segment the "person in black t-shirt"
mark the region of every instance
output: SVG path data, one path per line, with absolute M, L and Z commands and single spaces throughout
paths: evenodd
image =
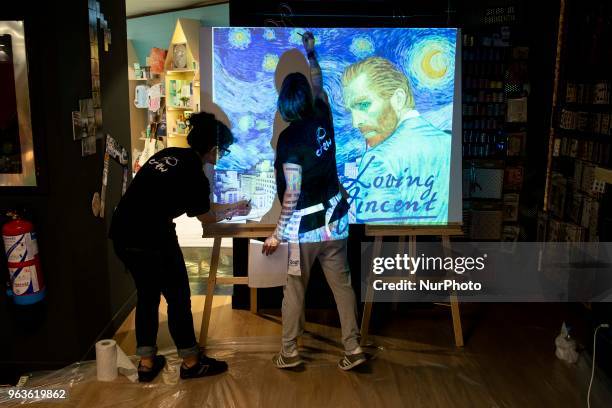
M 349 205 L 340 190 L 335 155 L 336 150 L 333 124 L 327 96 L 323 90 L 321 72 L 314 50 L 314 36 L 308 31 L 302 37 L 310 65 L 310 73 L 314 96 L 306 77 L 300 73 L 289 74 L 284 80 L 279 93 L 278 108 L 283 119 L 291 124 L 279 135 L 275 163 L 277 189 L 282 208 L 275 232 L 264 243 L 263 252 L 267 254 L 273 253 L 283 239 L 289 243 L 289 255 L 287 283 L 284 287 L 282 309 L 282 347 L 280 353 L 274 356 L 273 362 L 277 368 L 294 367 L 302 363 L 297 347 L 297 337 L 304 332 L 304 299 L 312 265 L 318 258 L 335 298 L 340 317 L 345 354 L 338 364 L 340 369 L 349 370 L 366 361 L 365 355 L 359 345 L 356 298 L 352 287 L 347 259 L 348 215 Z
M 140 381 L 147 382 L 153 380 L 166 363 L 164 357 L 157 355 L 156 343 L 160 294 L 164 294 L 168 307 L 168 325 L 173 340 L 183 361 L 180 371 L 181 378 L 192 378 L 221 373 L 227 370 L 227 363 L 202 355 L 196 341 L 191 311 L 190 290 L 186 268 L 174 228 L 173 219 L 185 213 L 191 217 L 197 217 L 202 223 L 211 223 L 237 215 L 247 215 L 250 205 L 244 201 L 233 204 L 211 204 L 209 183 L 203 171 L 204 162 L 215 164 L 218 157 L 228 153 L 234 138 L 229 129 L 211 114 L 202 112 L 191 115 L 189 122 L 190 131 L 186 139 L 191 148 L 170 148 L 164 149 L 152 156 L 137 174 L 114 211 L 109 235 L 114 244 L 115 252 L 133 276 L 137 291 L 136 322 L 137 353 L 141 358 L 138 371 Z

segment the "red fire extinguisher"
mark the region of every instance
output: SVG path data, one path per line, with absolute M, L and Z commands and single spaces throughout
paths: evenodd
M 44 299 L 46 293 L 38 252 L 37 236 L 33 224 L 15 213 L 11 212 L 6 214 L 12 219 L 2 226 L 2 234 L 8 266 L 10 281 L 10 286 L 8 290 L 8 295 L 13 297 L 15 303 L 19 305 L 26 305 L 36 303 Z

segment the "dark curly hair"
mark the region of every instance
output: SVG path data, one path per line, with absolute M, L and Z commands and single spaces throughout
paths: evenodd
M 204 154 L 210 151 L 213 147 L 217 146 L 221 149 L 227 149 L 234 141 L 233 135 L 227 126 L 215 118 L 213 114 L 205 112 L 199 112 L 191 115 L 187 121 L 190 130 L 187 139 L 188 145 L 200 154 Z

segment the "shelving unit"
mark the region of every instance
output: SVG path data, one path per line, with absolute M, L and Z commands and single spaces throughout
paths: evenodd
M 610 17 L 612 8 L 596 1 L 587 1 L 580 13 L 572 14 L 571 8 L 575 3 L 569 3 L 565 30 L 557 52 L 561 68 L 556 83 L 556 106 L 553 106 L 547 182 L 548 187 L 543 211 L 540 215 L 538 240 L 567 242 L 584 241 L 608 241 L 612 219 L 609 187 L 605 184 L 612 184 L 612 143 L 610 137 L 612 133 L 612 60 L 609 55 L 609 43 L 604 40 L 610 33 L 609 26 L 590 23 L 606 16 Z
M 193 108 L 189 107 L 181 107 L 171 106 L 166 109 L 169 111 L 181 111 L 190 110 Z
M 538 241 L 563 242 L 570 248 L 573 242 L 601 242 L 602 245 L 583 245 L 587 248 L 604 248 L 612 236 L 612 110 L 612 55 L 609 49 L 612 38 L 612 4 L 607 0 L 563 0 L 561 4 L 557 42 L 555 79 L 553 84 L 552 115 L 548 144 L 548 154 L 544 208 L 538 218 Z M 612 315 L 612 304 L 602 301 L 595 301 L 596 297 L 588 298 L 582 297 L 583 303 L 575 303 L 576 316 L 589 323 L 591 330 L 585 334 L 587 349 L 591 347 L 597 324 L 609 322 Z M 595 366 L 612 375 L 612 331 L 601 329 L 596 339 L 597 353 L 591 348 Z M 575 276 L 573 287 L 585 287 L 584 294 L 591 288 L 597 294 L 596 287 L 605 290 L 601 277 L 609 273 L 609 268 L 602 268 L 598 274 L 591 275 L 569 270 L 570 277 Z M 602 262 L 603 257 L 588 262 Z M 575 326 L 570 320 L 568 325 Z
M 601 204 L 605 187 L 598 187 L 595 182 L 612 183 L 612 149 L 609 137 L 612 133 L 610 122 L 612 115 L 610 92 L 611 83 L 610 79 L 598 79 L 588 73 L 580 73 L 568 69 L 568 78 L 564 79 L 557 108 L 553 115 L 553 127 L 554 140 L 551 154 L 552 158 L 547 205 L 547 212 L 542 215 L 542 223 L 546 225 L 541 230 L 541 239 L 551 241 L 600 241 L 600 217 L 600 211 L 604 210 Z
M 165 95 L 161 95 L 160 106 L 159 111 L 153 112 L 146 108 L 139 108 L 135 106 L 134 101 L 136 93 L 136 88 L 143 85 L 149 87 L 161 84 L 163 89 L 164 81 L 164 73 L 160 74 L 153 74 L 148 78 L 138 78 L 135 76 L 134 63 L 139 63 L 136 53 L 133 46 L 132 42 L 128 39 L 128 70 L 130 105 L 131 147 L 132 149 L 131 155 L 134 172 L 139 168 L 136 162 L 145 147 L 146 136 L 151 128 L 158 128 L 156 145 L 158 149 L 165 146 L 165 132 L 159 128 L 165 128 L 165 123 L 163 118 L 165 115 Z
M 166 96 L 167 146 L 187 147 L 186 138 L 187 134 L 184 124 L 189 112 L 196 112 L 200 111 L 199 66 L 199 34 L 200 24 L 198 20 L 178 19 L 174 33 L 170 43 L 165 64 L 165 82 Z M 175 52 L 178 46 L 184 53 Z M 185 129 L 182 134 L 181 129 Z
M 190 73 L 195 73 L 198 71 L 194 69 L 172 69 L 165 72 L 168 74 L 173 74 Z
M 518 240 L 520 234 L 519 219 L 519 205 L 523 174 L 526 136 L 526 116 L 515 113 L 517 100 L 526 105 L 518 107 L 526 109 L 527 84 L 526 69 L 526 49 L 511 43 L 511 27 L 487 26 L 463 30 L 463 99 L 462 104 L 463 126 L 462 134 L 463 150 L 463 176 L 464 222 L 467 237 L 476 240 Z
M 127 40 L 128 60 L 129 99 L 130 113 L 130 121 L 131 143 L 132 152 L 131 153 L 132 161 L 136 157 L 135 152 L 142 151 L 143 147 L 142 137 L 142 133 L 146 128 L 148 124 L 148 114 L 147 109 L 143 109 L 137 108 L 134 104 L 137 85 L 147 84 L 148 79 L 136 78 L 134 72 L 133 64 L 138 62 L 137 55 L 131 40 Z

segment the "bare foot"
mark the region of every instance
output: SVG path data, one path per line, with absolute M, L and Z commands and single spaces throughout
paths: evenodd
M 194 366 L 198 361 L 199 360 L 199 356 L 197 355 L 192 355 L 185 357 L 183 360 L 183 365 L 185 368 L 189 368 Z
M 141 357 L 139 368 L 140 371 L 149 371 L 153 368 L 154 362 L 154 357 Z

